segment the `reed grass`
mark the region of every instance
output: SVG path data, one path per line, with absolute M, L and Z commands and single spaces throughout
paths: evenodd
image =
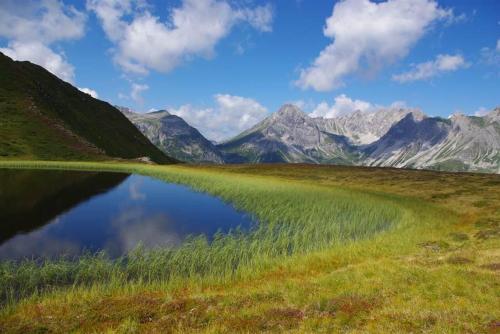
M 110 259 L 105 253 L 87 254 L 77 258 L 39 259 L 27 259 L 15 262 L 11 261 L 0 262 L 0 295 L 3 302 L 11 303 L 22 298 L 46 293 L 62 287 L 76 287 L 107 283 L 115 286 L 132 282 L 164 282 L 188 279 L 225 281 L 241 274 L 243 268 L 259 271 L 260 265 L 274 259 L 321 250 L 340 244 L 369 237 L 402 222 L 409 217 L 409 212 L 395 202 L 354 191 L 283 182 L 264 178 L 215 173 L 209 171 L 195 170 L 174 166 L 156 166 L 90 163 L 17 162 L 0 164 L 2 167 L 19 168 L 70 169 L 131 172 L 150 176 L 170 182 L 186 184 L 198 191 L 206 192 L 219 197 L 239 209 L 249 212 L 259 223 L 248 233 L 235 230 L 225 235 L 219 234 L 209 243 L 205 237 L 191 237 L 178 248 L 160 248 L 149 250 L 140 247 L 119 259 Z

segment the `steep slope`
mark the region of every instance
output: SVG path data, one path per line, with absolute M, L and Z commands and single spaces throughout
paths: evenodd
M 415 118 L 421 119 L 426 116 L 420 111 L 415 109 L 391 108 L 382 108 L 375 111 L 369 112 L 356 111 L 352 113 L 334 118 L 316 118 L 314 119 L 318 125 L 323 131 L 348 137 L 353 145 L 358 145 L 369 144 L 379 139 L 388 132 L 391 127 L 405 117 L 407 114 L 412 113 Z
M 0 157 L 33 159 L 62 160 L 70 159 L 81 160 L 116 158 L 133 159 L 144 157 L 159 163 L 175 162 L 158 149 L 125 117 L 116 109 L 107 103 L 93 98 L 53 75 L 40 66 L 27 62 L 17 62 L 0 53 Z
M 196 129 L 192 127 L 181 118 L 171 114 L 164 110 L 142 114 L 136 113 L 127 108 L 118 107 L 147 138 L 166 154 L 182 161 L 200 163 L 223 163 L 222 155 L 212 142 L 208 140 Z
M 457 114 L 448 119 L 434 118 L 426 118 L 418 121 L 409 115 L 394 126 L 389 132 L 376 142 L 363 148 L 363 151 L 367 154 L 363 164 L 374 166 L 408 167 L 457 171 L 482 171 L 500 173 L 500 125 L 499 118 L 500 108 L 483 117 L 469 116 Z
M 295 162 L 328 163 L 351 164 L 357 160 L 357 154 L 346 137 L 326 132 L 321 129 L 314 120 L 301 111 L 295 105 L 284 105 L 280 110 L 232 140 L 218 145 L 219 149 L 224 152 L 227 162 Z

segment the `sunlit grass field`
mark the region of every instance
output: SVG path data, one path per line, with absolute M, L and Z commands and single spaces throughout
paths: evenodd
M 194 238 L 178 249 L 137 250 L 122 259 L 111 261 L 104 254 L 88 255 L 76 261 L 68 259 L 40 262 L 0 263 L 0 291 L 3 304 L 0 314 L 0 332 L 147 332 L 196 332 L 223 333 L 268 331 L 309 332 L 494 332 L 500 329 L 499 275 L 500 261 L 500 175 L 460 174 L 349 167 L 294 165 L 184 166 L 156 166 L 122 163 L 0 162 L 1 167 L 124 171 L 144 174 L 172 182 L 187 184 L 197 190 L 216 195 L 240 209 L 250 212 L 260 222 L 252 232 L 245 234 L 235 231 L 231 235 L 219 236 L 210 244 L 202 238 Z

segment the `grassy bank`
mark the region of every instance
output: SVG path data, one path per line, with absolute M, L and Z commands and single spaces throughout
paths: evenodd
M 210 246 L 204 239 L 194 239 L 178 250 L 137 251 L 125 259 L 114 261 L 94 256 L 75 261 L 46 262 L 42 265 L 26 262 L 20 265 L 5 263 L 1 265 L 1 287 L 9 297 L 31 296 L 4 308 L 0 316 L 0 330 L 8 332 L 44 330 L 59 332 L 104 330 L 121 331 L 177 331 L 240 332 L 260 330 L 321 331 L 408 331 L 412 330 L 449 331 L 489 331 L 498 319 L 498 256 L 499 176 L 442 174 L 422 172 L 348 168 L 317 168 L 309 166 L 243 166 L 223 167 L 152 166 L 108 163 L 77 163 L 9 162 L 0 165 L 21 168 L 52 168 L 135 172 L 189 185 L 198 190 L 211 193 L 254 215 L 262 222 L 252 234 L 221 236 Z

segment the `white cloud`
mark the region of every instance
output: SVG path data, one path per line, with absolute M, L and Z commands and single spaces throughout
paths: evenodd
M 109 39 L 115 44 L 114 59 L 125 71 L 142 74 L 146 74 L 149 70 L 156 70 L 162 72 L 168 72 L 186 60 L 195 56 L 208 58 L 214 55 L 214 47 L 223 38 L 228 35 L 234 25 L 240 22 L 246 22 L 256 29 L 265 32 L 271 30 L 272 15 L 272 9 L 269 5 L 250 8 L 234 8 L 225 0 L 183 0 L 180 6 L 172 9 L 167 22 L 162 22 L 159 17 L 153 15 L 146 6 L 141 5 L 142 1 L 126 0 L 87 0 L 87 8 L 95 12 L 102 24 L 104 30 Z
M 213 140 L 220 141 L 232 137 L 254 125 L 268 115 L 268 110 L 263 106 L 253 99 L 243 97 L 224 94 L 219 94 L 214 96 L 216 104 L 216 108 L 197 108 L 190 105 L 184 105 L 178 108 L 168 108 L 169 112 L 182 118 L 191 125 L 198 129 L 204 135 L 208 138 Z
M 74 67 L 68 63 L 63 55 L 56 53 L 42 43 L 34 41 L 32 42 L 23 42 L 15 41 L 10 43 L 9 43 L 7 48 L 0 48 L 0 52 L 1 52 L 15 60 L 28 60 L 43 67 L 63 80 L 70 82 L 73 82 L 74 78 Z
M 84 13 L 80 12 L 71 6 L 67 6 L 57 0 L 44 0 L 40 1 L 32 0 L 3 0 L 0 4 L 0 34 L 8 39 L 19 40 L 39 41 L 45 43 L 50 43 L 62 40 L 70 40 L 83 37 L 86 18 Z
M 481 63 L 491 66 L 496 66 L 500 67 L 500 39 L 498 39 L 496 43 L 496 47 L 494 48 L 485 47 L 481 49 Z
M 128 79 L 127 79 L 129 82 L 131 86 L 130 91 L 128 94 L 120 92 L 118 94 L 118 98 L 124 100 L 131 100 L 137 104 L 142 105 L 144 104 L 144 100 L 142 96 L 143 92 L 148 90 L 149 86 L 146 84 L 142 84 L 136 83 Z
M 100 98 L 99 97 L 98 93 L 96 91 L 89 88 L 82 88 L 78 87 L 79 90 L 91 96 L 96 99 Z
M 481 107 L 473 113 L 475 114 L 473 115 L 480 117 L 487 115 L 489 112 L 489 110 L 483 107 Z
M 459 69 L 466 68 L 470 66 L 461 55 L 438 55 L 435 60 L 414 65 L 411 70 L 397 75 L 393 75 L 392 79 L 401 83 L 429 79 L 445 72 L 451 72 Z
M 3 53 L 16 60 L 27 60 L 42 66 L 62 79 L 70 82 L 74 81 L 74 67 L 67 62 L 63 54 L 55 52 L 50 46 L 54 43 L 59 41 L 77 39 L 84 35 L 86 18 L 85 14 L 56 0 L 44 0 L 40 1 L 30 0 L 2 0 L 0 4 L 0 35 L 8 40 L 8 47 L 0 49 Z
M 312 117 L 317 117 L 332 118 L 345 115 L 353 112 L 358 110 L 364 112 L 372 110 L 374 107 L 371 103 L 361 100 L 354 100 L 348 97 L 344 93 L 334 98 L 334 103 L 331 105 L 324 101 L 318 104 L 315 108 L 309 115 Z
M 364 113 L 373 113 L 382 109 L 405 109 L 409 108 L 405 101 L 396 101 L 387 106 L 380 105 L 357 99 L 352 99 L 344 94 L 341 94 L 334 98 L 333 104 L 329 104 L 325 100 L 315 106 L 309 116 L 314 118 L 318 117 L 329 118 L 334 118 L 344 116 L 352 113 L 356 111 L 360 111 Z
M 145 84 L 142 84 L 132 83 L 130 98 L 135 102 L 139 104 L 143 104 L 142 92 L 143 92 L 149 89 L 149 86 Z
M 327 91 L 343 86 L 343 80 L 347 75 L 364 70 L 374 74 L 382 67 L 405 57 L 411 48 L 426 32 L 433 22 L 443 19 L 453 21 L 453 11 L 440 8 L 435 0 L 391 0 L 377 3 L 366 0 L 346 0 L 336 3 L 333 9 L 333 13 L 327 20 L 323 32 L 326 37 L 333 39 L 332 43 L 323 50 L 310 67 L 302 70 L 297 85 L 305 89 L 312 88 L 318 91 Z
M 291 101 L 287 102 L 287 104 L 291 104 L 297 107 L 302 110 L 305 110 L 307 106 L 307 102 L 304 100 L 294 100 L 296 101 Z
M 237 13 L 236 16 L 240 19 L 244 21 L 248 21 L 249 24 L 256 29 L 263 32 L 272 32 L 273 11 L 271 6 L 272 5 L 268 4 L 264 6 L 259 6 L 252 9 L 246 8 Z

